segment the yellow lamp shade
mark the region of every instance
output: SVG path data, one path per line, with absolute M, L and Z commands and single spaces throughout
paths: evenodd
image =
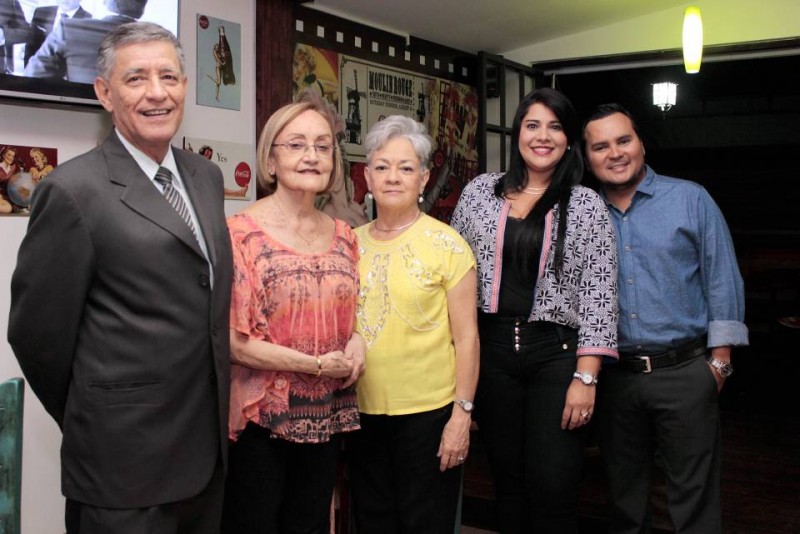
M 690 6 L 685 10 L 682 36 L 683 38 L 683 54 L 685 69 L 687 73 L 695 73 L 699 72 L 702 59 L 703 45 L 703 29 L 700 9 L 695 6 Z

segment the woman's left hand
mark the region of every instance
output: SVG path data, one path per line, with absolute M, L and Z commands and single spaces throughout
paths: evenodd
M 583 426 L 589 423 L 594 412 L 596 392 L 596 386 L 592 385 L 586 385 L 578 380 L 572 380 L 567 392 L 565 406 L 562 415 L 561 428 L 572 430 Z
M 354 331 L 344 350 L 345 357 L 353 360 L 352 372 L 342 385 L 340 389 L 344 389 L 355 383 L 364 372 L 365 368 L 365 364 L 366 344 L 362 336 Z
M 469 447 L 471 419 L 470 415 L 454 405 L 452 414 L 443 431 L 437 455 L 440 459 L 440 471 L 444 472 L 446 469 L 456 467 L 462 464 L 468 455 Z

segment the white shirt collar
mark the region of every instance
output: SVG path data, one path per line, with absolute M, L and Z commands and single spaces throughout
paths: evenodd
M 171 171 L 174 179 L 178 182 L 177 186 L 183 188 L 171 145 L 164 158 L 161 163 L 156 162 L 142 151 L 135 146 L 129 141 L 115 128 L 115 133 L 123 145 L 148 178 L 153 182 L 156 173 L 161 165 Z

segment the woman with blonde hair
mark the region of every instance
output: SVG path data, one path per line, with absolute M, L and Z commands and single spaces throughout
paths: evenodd
M 30 173 L 35 184 L 41 180 L 54 169 L 53 165 L 49 164 L 46 156 L 40 148 L 32 148 L 29 153 L 34 165 L 30 167 L 29 173 Z
M 314 200 L 343 170 L 329 109 L 304 100 L 277 109 L 264 127 L 258 145 L 258 178 L 268 195 L 228 220 L 234 255 L 234 277 L 231 310 L 231 342 L 232 374 L 230 416 L 230 462 L 223 515 L 223 533 L 278 532 L 328 533 L 330 504 L 336 478 L 341 434 L 359 428 L 356 394 L 353 385 L 363 370 L 364 342 L 354 331 L 358 282 L 356 237 L 346 222 L 333 219 L 314 208 Z

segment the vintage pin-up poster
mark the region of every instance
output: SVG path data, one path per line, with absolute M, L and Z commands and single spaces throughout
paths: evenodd
M 51 148 L 16 145 L 0 142 L 0 216 L 7 215 L 29 215 L 31 199 L 37 184 L 41 182 L 57 165 L 57 149 Z
M 235 110 L 241 110 L 241 25 L 237 23 L 199 14 L 197 18 L 197 104 Z
M 191 137 L 184 137 L 184 149 L 201 155 L 218 165 L 223 172 L 225 198 L 229 200 L 248 200 L 253 195 L 250 191 L 256 189 L 252 187 L 254 155 L 249 145 Z
M 363 176 L 365 150 L 363 142 L 370 127 L 387 116 L 397 114 L 411 117 L 425 125 L 435 143 L 432 157 L 431 174 L 422 205 L 424 211 L 444 221 L 448 221 L 464 185 L 477 174 L 478 160 L 476 143 L 478 110 L 477 90 L 473 87 L 441 78 L 419 74 L 412 71 L 390 67 L 299 42 L 295 47 L 293 62 L 293 89 L 295 97 L 302 90 L 311 90 L 320 95 L 336 108 L 344 124 L 342 144 L 343 152 L 349 163 L 351 184 L 346 184 L 352 192 L 352 200 L 361 205 L 366 189 Z

